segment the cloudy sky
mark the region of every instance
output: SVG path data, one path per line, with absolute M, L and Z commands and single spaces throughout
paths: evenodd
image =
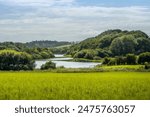
M 142 30 L 150 35 L 150 0 L 0 0 L 0 42 L 8 41 L 27 42 L 35 40 L 46 40 L 69 41 L 80 41 L 89 37 L 95 36 L 100 33 L 106 30 L 111 29 L 135 30 Z

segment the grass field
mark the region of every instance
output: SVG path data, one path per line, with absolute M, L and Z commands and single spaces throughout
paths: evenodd
M 121 99 L 119 100 L 126 99 L 150 99 L 150 72 L 112 72 L 90 73 L 60 73 L 38 72 L 0 72 L 0 98 L 1 100 L 6 99 L 17 99 L 21 100 L 26 99 L 40 99 L 47 100 L 66 99 L 64 100 L 71 99 L 95 99 L 93 100 L 100 99 Z
M 99 66 L 97 67 L 101 68 L 106 71 L 137 71 L 140 70 L 138 71 L 144 70 L 144 65 L 120 65 L 108 66 L 104 65 L 106 66 Z

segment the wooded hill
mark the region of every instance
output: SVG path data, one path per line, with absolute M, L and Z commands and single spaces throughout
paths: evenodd
M 26 43 L 26 46 L 31 48 L 35 47 L 44 48 L 59 47 L 58 46 L 70 45 L 71 43 L 72 42 L 63 41 L 57 42 L 59 41 L 52 41 L 47 40 L 43 41 L 34 41 Z
M 71 44 L 70 42 L 60 41 L 62 42 L 54 41 L 50 41 L 46 40 L 48 41 L 34 41 L 26 43 L 9 42 L 6 42 L 0 43 L 0 50 L 15 50 L 19 52 L 25 52 L 31 55 L 32 55 L 33 59 L 45 59 L 49 58 L 54 57 L 54 54 L 52 53 L 59 53 L 63 54 L 66 53 L 67 49 L 68 51 L 68 47 L 64 47 Z M 54 47 L 62 47 L 58 49 Z
M 89 38 L 79 43 L 72 46 L 71 47 L 67 54 L 69 54 L 76 58 L 82 58 L 93 59 L 93 57 L 97 58 L 99 57 L 103 58 L 109 56 L 123 56 L 127 54 L 132 53 L 137 55 L 144 52 L 150 52 L 150 40 L 149 36 L 145 33 L 139 30 L 137 31 L 123 31 L 119 29 L 115 29 L 117 30 L 110 30 L 106 31 L 95 37 Z

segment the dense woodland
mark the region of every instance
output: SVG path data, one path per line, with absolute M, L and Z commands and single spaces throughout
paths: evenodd
M 72 55 L 75 58 L 79 58 L 94 59 L 98 59 L 106 57 L 125 56 L 128 54 L 131 54 L 138 55 L 145 52 L 150 52 L 150 37 L 145 33 L 141 31 L 124 31 L 117 29 L 115 30 L 110 30 L 106 31 L 95 37 L 89 38 L 83 41 L 78 44 L 73 45 L 67 53 L 68 54 Z
M 25 52 L 31 55 L 33 59 L 44 59 L 54 57 L 54 56 L 50 48 L 39 48 L 37 47 L 29 48 L 25 45 L 27 44 L 20 43 L 6 42 L 2 43 L 0 43 L 0 50 L 5 50 L 3 49 L 9 50 L 7 49 L 12 50 L 14 50 L 20 52 Z
M 72 42 L 63 41 L 57 42 L 59 41 L 52 41 L 47 40 L 43 41 L 34 41 L 26 43 L 25 45 L 30 48 L 36 48 L 34 47 L 43 48 L 49 48 L 61 46 L 68 45 L 72 44 L 70 43 Z
M 66 53 L 66 52 L 68 49 L 68 47 L 64 47 L 72 44 L 69 42 L 61 41 L 63 42 L 53 41 L 33 41 L 31 42 L 26 43 L 22 43 L 6 42 L 0 43 L 0 50 L 8 49 L 11 50 L 15 50 L 19 52 L 25 52 L 31 55 L 32 55 L 33 59 L 43 59 L 50 58 L 54 57 L 54 54 L 52 53 L 57 53 L 62 54 Z M 62 48 L 57 48 L 57 47 L 61 47 Z

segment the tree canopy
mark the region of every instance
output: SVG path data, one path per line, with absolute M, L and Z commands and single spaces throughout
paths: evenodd
M 14 50 L 0 50 L 0 70 L 32 70 L 34 67 L 34 62 L 31 55 L 28 54 L 24 52 L 18 52 Z
M 150 40 L 149 36 L 145 33 L 141 31 L 137 30 L 138 31 L 123 31 L 119 29 L 115 29 L 117 30 L 110 30 L 106 31 L 95 37 L 89 38 L 77 44 L 75 44 L 72 46 L 70 48 L 67 53 L 68 54 L 72 55 L 73 57 L 77 57 L 77 55 L 82 53 L 85 50 L 89 50 L 88 53 L 92 52 L 91 50 L 95 51 L 96 50 L 100 50 L 102 53 L 103 51 L 103 56 L 97 55 L 95 55 L 103 58 L 109 56 L 125 56 L 126 54 L 130 54 L 130 53 L 138 55 L 141 53 L 146 52 L 150 52 Z

